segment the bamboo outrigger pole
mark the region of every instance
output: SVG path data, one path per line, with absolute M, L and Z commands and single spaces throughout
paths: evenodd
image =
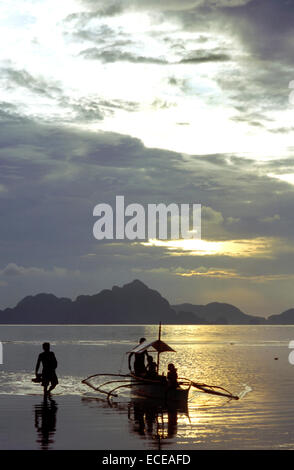
M 159 370 L 160 356 L 160 351 L 158 351 L 157 356 L 157 374 L 159 374 Z M 161 320 L 159 323 L 159 328 L 158 339 L 160 342 L 161 338 Z

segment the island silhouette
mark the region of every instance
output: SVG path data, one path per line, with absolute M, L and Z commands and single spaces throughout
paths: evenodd
M 267 318 L 246 314 L 233 305 L 227 303 L 213 302 L 206 305 L 199 305 L 187 303 L 172 306 L 158 291 L 151 289 L 141 281 L 137 279 L 121 287 L 115 286 L 110 289 L 105 289 L 95 295 L 80 295 L 74 300 L 67 298 L 61 298 L 49 293 L 42 293 L 25 297 L 14 307 L 0 310 L 0 324 L 158 324 L 160 320 L 165 324 L 229 324 L 233 325 L 252 324 L 294 324 L 294 307 L 278 315 L 272 315 Z

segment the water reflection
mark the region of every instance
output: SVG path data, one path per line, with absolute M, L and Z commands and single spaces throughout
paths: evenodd
M 54 437 L 56 430 L 56 416 L 58 408 L 56 401 L 49 397 L 44 399 L 40 404 L 35 405 L 35 426 L 37 433 L 37 437 L 36 441 L 40 446 L 42 450 L 49 450 L 54 442 Z
M 138 401 L 131 401 L 128 406 L 128 416 L 130 427 L 130 431 L 139 435 L 157 442 L 159 449 L 164 439 L 171 439 L 177 434 L 178 414 L 183 414 L 188 415 L 188 411 L 187 407 L 175 407 L 163 408 L 163 407 L 150 402 Z
M 153 446 L 160 450 L 163 443 L 169 443 L 177 436 L 178 430 L 178 420 L 184 419 L 189 421 L 188 409 L 187 404 L 178 406 L 173 406 L 167 407 L 152 400 L 144 399 L 135 399 L 125 402 L 112 402 L 111 405 L 103 400 L 90 397 L 83 397 L 82 402 L 92 407 L 109 407 L 121 414 L 125 415 L 128 421 L 130 434 L 138 435 L 140 438 L 149 440 Z

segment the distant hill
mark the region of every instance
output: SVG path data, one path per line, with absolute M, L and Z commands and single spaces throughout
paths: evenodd
M 0 311 L 0 323 L 21 324 L 32 324 L 36 323 L 40 324 L 57 323 L 67 323 L 71 315 L 72 307 L 73 302 L 69 299 L 65 298 L 59 298 L 52 294 L 41 293 L 34 296 L 28 296 L 24 298 L 13 308 L 8 308 L 3 311 Z
M 286 324 L 293 325 L 294 323 L 294 308 L 290 309 L 281 313 L 282 314 L 271 315 L 268 319 L 268 323 L 271 324 Z
M 157 324 L 160 319 L 165 323 L 175 323 L 176 319 L 176 313 L 170 306 L 167 300 L 162 297 L 158 292 L 149 288 L 139 280 L 134 281 L 121 287 L 114 286 L 111 290 L 103 290 L 99 293 L 94 295 L 80 295 L 75 301 L 65 298 L 59 298 L 51 294 L 44 293 L 33 296 L 26 297 L 22 300 L 13 308 L 8 308 L 0 312 L 0 324 L 35 324 L 139 324 Z
M 165 324 L 230 324 L 234 325 L 251 324 L 294 324 L 294 309 L 288 310 L 279 315 L 272 315 L 267 319 L 246 314 L 232 304 L 213 302 L 206 305 L 196 305 L 188 303 L 173 306 L 155 290 L 151 289 L 139 280 L 135 280 L 121 287 L 115 286 L 111 289 L 106 289 L 94 295 L 80 295 L 74 301 L 67 298 L 59 298 L 52 294 L 42 293 L 32 296 L 28 296 L 23 299 L 13 308 L 6 308 L 0 312 L 0 324 L 157 324 L 160 320 Z
M 187 303 L 171 306 L 180 315 L 187 316 L 187 312 L 193 314 L 195 319 L 193 323 L 224 324 L 261 324 L 266 323 L 265 319 L 260 317 L 248 315 L 244 313 L 236 307 L 230 304 L 224 303 L 215 302 L 205 305 L 196 305 Z M 194 317 L 190 317 L 192 321 Z

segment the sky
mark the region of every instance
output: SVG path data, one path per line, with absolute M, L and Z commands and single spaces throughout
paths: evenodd
M 0 308 L 12 307 L 25 296 L 42 292 L 73 298 L 81 294 L 91 294 L 138 279 L 157 290 L 173 304 L 184 302 L 203 304 L 214 301 L 232 303 L 248 314 L 267 316 L 294 307 L 294 198 L 294 63 L 294 0 L 121 0 L 108 2 L 96 0 L 3 0 L 0 5 L 1 36 L 4 44 L 0 52 L 0 194 L 1 227 L 0 234 Z M 126 204 L 202 204 L 202 240 L 96 240 L 93 235 L 93 209 L 99 202 L 114 205 L 116 195 L 124 195 Z

